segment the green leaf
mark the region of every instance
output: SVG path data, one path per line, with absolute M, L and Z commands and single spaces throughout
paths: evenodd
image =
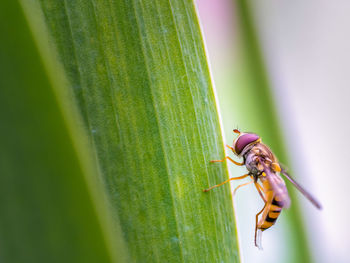
M 45 17 L 44 26 L 50 36 L 46 39 L 57 52 L 84 123 L 82 128 L 90 135 L 93 149 L 113 215 L 118 216 L 125 241 L 132 261 L 143 262 L 239 262 L 237 238 L 230 189 L 228 185 L 203 194 L 203 189 L 227 179 L 228 175 L 226 165 L 210 164 L 210 160 L 224 157 L 223 144 L 214 95 L 195 9 L 192 1 L 135 1 L 123 0 L 75 1 L 33 0 L 24 8 L 34 24 L 37 17 Z M 58 96 L 59 102 L 64 105 L 65 96 Z
M 56 99 L 56 90 L 65 88 L 60 73 L 59 67 L 56 67 L 56 82 L 49 76 L 47 58 L 42 61 L 20 5 L 17 1 L 5 0 L 0 3 L 0 32 L 4 36 L 0 42 L 0 189 L 0 262 L 112 262 L 116 252 L 122 263 L 124 250 L 120 233 L 109 227 L 106 202 L 100 194 L 102 187 L 96 179 L 96 168 L 89 160 L 86 153 L 89 149 L 83 139 L 85 133 L 80 133 L 72 124 L 73 120 L 78 121 L 73 107 L 69 108 L 71 116 L 65 115 Z M 114 233 L 114 237 L 109 236 L 108 232 Z M 55 62 L 51 60 L 52 67 Z M 93 184 L 94 190 L 90 189 Z

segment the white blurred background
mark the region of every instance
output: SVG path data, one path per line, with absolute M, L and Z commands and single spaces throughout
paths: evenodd
M 348 181 L 350 162 L 349 157 L 350 139 L 346 136 L 350 134 L 350 64 L 350 1 L 302 0 L 293 1 L 281 0 L 250 0 L 250 4 L 253 11 L 255 23 L 276 102 L 294 172 L 298 174 L 298 181 L 317 197 L 323 205 L 323 209 L 320 213 L 302 196 L 298 194 L 314 262 L 350 262 L 350 231 L 349 226 L 350 206 L 349 202 L 350 188 Z M 214 80 L 219 99 L 221 91 L 227 88 L 235 55 L 234 51 L 236 26 L 234 0 L 196 0 Z M 264 250 L 260 251 L 255 248 L 253 242 L 255 214 L 262 205 L 255 189 L 252 187 L 239 190 L 235 198 L 235 205 L 238 221 L 238 229 L 241 242 L 242 257 L 244 262 L 285 262 L 283 256 L 287 254 L 286 237 L 291 229 L 286 229 L 282 213 L 280 222 L 268 231 L 264 232 L 263 241 Z M 223 114 L 224 131 L 231 131 L 233 127 L 225 127 L 233 121 Z M 226 143 L 232 144 L 233 135 L 226 132 Z M 231 106 L 219 104 L 222 112 Z

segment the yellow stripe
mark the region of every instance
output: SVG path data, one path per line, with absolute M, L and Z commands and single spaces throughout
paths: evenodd
M 259 227 L 264 228 L 268 228 L 272 226 L 273 224 L 273 222 L 270 222 L 264 221 L 264 223 Z
M 277 218 L 280 214 L 280 212 L 272 212 L 272 211 L 267 215 L 271 218 Z
M 281 210 L 281 207 L 280 207 L 276 205 L 271 205 L 270 207 L 270 211 L 277 211 Z

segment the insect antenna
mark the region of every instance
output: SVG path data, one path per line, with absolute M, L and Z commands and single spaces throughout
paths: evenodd
M 239 134 L 241 133 L 238 129 L 234 129 L 233 132 Z

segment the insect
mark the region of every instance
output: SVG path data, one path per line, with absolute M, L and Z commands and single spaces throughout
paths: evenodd
M 232 146 L 225 145 L 232 150 L 234 154 L 239 157 L 243 157 L 243 162 L 240 163 L 227 156 L 222 160 L 214 160 L 210 162 L 222 162 L 227 159 L 237 165 L 241 166 L 245 165 L 249 173 L 242 176 L 231 178 L 219 184 L 202 191 L 207 192 L 232 180 L 236 180 L 250 177 L 252 181 L 240 185 L 234 190 L 234 194 L 240 187 L 254 183 L 257 190 L 264 203 L 264 207 L 256 215 L 255 234 L 254 241 L 257 248 L 262 249 L 261 242 L 262 232 L 274 225 L 283 208 L 288 208 L 290 204 L 290 200 L 286 186 L 284 181 L 279 174 L 283 175 L 315 206 L 321 210 L 321 205 L 317 200 L 295 181 L 279 163 L 269 147 L 262 143 L 261 137 L 253 133 L 243 133 L 236 129 L 232 130 L 239 136 L 234 141 Z

